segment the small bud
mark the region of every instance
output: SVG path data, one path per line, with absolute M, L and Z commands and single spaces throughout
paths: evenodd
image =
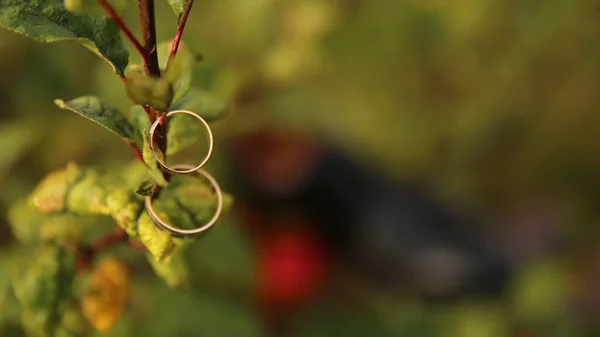
M 161 111 L 166 109 L 173 98 L 173 89 L 170 83 L 166 80 L 162 78 L 152 77 L 146 74 L 141 66 L 137 65 L 132 65 L 126 69 L 125 75 L 128 79 L 127 86 L 127 94 L 132 101 L 138 104 L 151 106 Z

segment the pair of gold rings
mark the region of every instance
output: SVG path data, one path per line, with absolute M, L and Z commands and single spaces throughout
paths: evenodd
M 214 141 L 211 129 L 207 122 L 200 116 L 188 110 L 174 110 L 167 113 L 165 119 L 178 114 L 188 115 L 200 121 L 207 132 L 209 149 L 206 155 L 200 163 L 196 166 L 188 164 L 178 164 L 171 166 L 166 165 L 156 154 L 153 143 L 155 131 L 162 119 L 157 119 L 150 128 L 149 133 L 149 144 L 155 159 L 162 169 L 173 174 L 193 174 L 208 181 L 212 186 L 216 194 L 217 204 L 216 210 L 212 218 L 205 224 L 200 227 L 192 229 L 182 229 L 174 226 L 168 223 L 159 217 L 152 205 L 153 196 L 149 196 L 145 197 L 145 206 L 152 220 L 160 227 L 179 237 L 187 237 L 197 235 L 207 230 L 215 224 L 219 218 L 221 214 L 223 206 L 223 193 L 217 181 L 207 172 L 202 168 L 208 161 L 212 154 Z

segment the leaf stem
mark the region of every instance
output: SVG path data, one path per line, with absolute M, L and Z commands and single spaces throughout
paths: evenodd
M 130 41 L 141 56 L 144 60 L 145 65 L 147 62 L 148 55 L 145 51 L 144 48 L 124 22 L 107 0 L 98 0 L 98 2 L 105 10 L 110 18 L 117 24 L 120 29 Z
M 194 0 L 189 0 L 186 4 L 176 32 L 176 34 L 172 44 L 168 61 L 167 68 L 171 61 L 175 56 L 178 50 L 179 45 L 183 34 L 188 17 L 194 2 Z

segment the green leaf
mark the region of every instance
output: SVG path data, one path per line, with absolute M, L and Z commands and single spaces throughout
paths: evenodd
M 128 140 L 134 140 L 134 127 L 125 117 L 120 111 L 110 106 L 100 98 L 93 96 L 83 96 L 67 102 L 59 99 L 55 100 L 55 104 L 60 108 L 72 111 L 102 126 L 115 134 Z
M 169 62 L 170 51 L 172 46 L 172 40 L 163 42 L 158 45 L 158 52 L 159 63 L 164 66 L 162 70 L 164 71 L 163 78 L 170 83 L 174 91 L 173 101 L 176 101 L 185 95 L 189 90 L 192 78 L 192 69 L 195 62 L 193 53 L 191 51 L 183 42 L 180 42 L 176 56 Z
M 111 19 L 101 15 L 76 15 L 68 12 L 61 1 L 53 0 L 0 0 L 0 26 L 33 39 L 40 42 L 53 42 L 65 40 L 74 40 L 98 55 L 108 63 L 117 74 L 122 74 L 128 62 L 129 55 L 121 39 L 118 27 Z
M 138 188 L 136 189 L 136 193 L 143 197 L 150 196 L 154 193 L 154 191 L 156 184 L 151 181 L 147 180 L 142 182 Z
M 512 285 L 512 312 L 522 321 L 533 323 L 544 323 L 551 322 L 557 318 L 564 314 L 565 304 L 568 300 L 564 291 L 567 283 L 567 278 L 564 268 L 559 261 L 545 260 L 531 262 L 523 267 L 517 274 Z
M 27 154 L 30 150 L 34 148 L 40 138 L 40 134 L 35 132 L 37 124 L 33 120 L 13 119 L 15 120 L 3 122 L 0 128 L 0 143 L 4 145 L 0 149 L 0 158 L 3 158 L 0 162 L 0 179 L 2 179 L 19 160 Z
M 191 88 L 186 95 L 173 103 L 172 110 L 179 109 L 189 110 L 194 112 L 209 122 L 217 120 L 225 115 L 228 110 L 227 104 L 213 94 L 209 93 L 197 88 Z
M 142 133 L 144 142 L 143 145 L 142 157 L 150 169 L 150 174 L 154 181 L 160 186 L 166 186 L 169 184 L 164 178 L 162 172 L 159 167 L 154 156 L 150 147 L 149 140 L 146 132 L 143 129 Z M 158 157 L 164 162 L 164 156 L 159 149 L 156 149 Z
M 60 324 L 57 329 L 56 333 L 56 337 L 85 337 L 90 336 L 92 332 L 92 328 L 83 315 L 81 309 L 77 305 L 73 304 L 66 308 L 63 314 Z
M 145 70 L 139 65 L 130 65 L 125 72 L 128 79 L 126 87 L 128 97 L 136 104 L 150 106 L 160 111 L 165 111 L 172 101 L 174 93 L 171 83 L 165 78 L 152 77 L 146 74 Z
M 178 18 L 178 20 L 180 19 L 184 9 L 187 4 L 191 0 L 167 0 L 169 4 L 172 8 Z
M 72 296 L 72 283 L 75 272 L 75 254 L 55 246 L 46 245 L 35 251 L 31 252 L 31 256 L 21 256 L 21 261 L 19 261 L 14 275 L 12 284 L 15 296 L 23 307 L 23 324 L 29 335 L 36 336 L 54 336 L 57 328 L 60 324 L 65 308 Z
M 99 4 L 98 0 L 64 0 L 64 6 L 66 10 L 72 13 L 77 14 L 104 14 L 106 13 L 103 7 Z M 127 5 L 127 0 L 108 0 L 108 2 L 112 7 L 116 11 L 120 13 L 124 11 Z
M 83 235 L 83 224 L 86 220 L 69 213 L 47 214 L 38 213 L 33 206 L 25 200 L 17 202 L 9 211 L 8 216 L 13 235 L 22 243 L 30 243 L 55 242 L 62 245 L 77 243 Z
M 5 328 L 9 328 L 14 325 L 19 325 L 20 309 L 19 304 L 16 300 L 13 295 L 11 284 L 11 271 L 13 267 L 14 261 L 19 251 L 18 249 L 10 250 L 4 249 L 0 251 L 0 335 L 4 337 Z
M 148 117 L 145 111 L 142 106 L 138 105 L 134 105 L 131 109 L 129 118 L 135 129 L 134 141 L 138 148 L 143 149 L 144 145 L 144 136 L 145 130 L 149 130 L 150 126 L 150 122 Z
M 174 115 L 169 122 L 169 126 L 167 154 L 171 155 L 179 152 L 198 142 L 202 138 L 207 139 L 206 131 L 198 121 L 194 121 L 190 122 L 191 117 L 184 115 Z M 204 119 L 208 122 L 214 121 L 225 115 L 227 108 L 225 104 L 213 95 L 196 88 L 192 88 L 188 93 L 172 105 L 172 110 L 177 110 L 179 109 L 192 111 Z
M 166 283 L 169 287 L 176 288 L 185 287 L 189 285 L 190 271 L 188 264 L 181 252 L 177 252 L 169 262 L 158 262 L 152 255 L 148 255 L 148 259 L 152 267 L 158 276 L 160 276 Z
M 176 200 L 177 206 L 189 214 L 192 219 L 192 223 L 186 226 L 196 227 L 200 227 L 207 222 L 213 217 L 217 202 L 215 194 L 212 189 L 208 184 L 201 180 L 197 179 L 198 180 L 188 181 L 178 184 L 178 182 L 174 181 L 166 193 L 168 197 Z M 227 192 L 223 192 L 223 213 L 227 211 L 232 204 L 233 198 Z M 179 177 L 174 177 L 175 180 Z

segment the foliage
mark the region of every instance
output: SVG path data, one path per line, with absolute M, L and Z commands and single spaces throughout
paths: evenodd
M 62 40 L 74 40 L 92 51 L 108 62 L 116 73 L 122 73 L 127 65 L 128 61 L 128 53 L 121 40 L 118 27 L 112 20 L 101 15 L 78 15 L 68 12 L 60 1 L 48 0 L 23 1 L 13 0 L 3 0 L 0 4 L 0 26 L 24 35 L 41 42 L 54 42 Z
M 236 118 L 215 122 L 215 133 L 224 138 L 272 121 L 308 131 L 322 133 L 346 147 L 357 158 L 393 175 L 426 181 L 449 198 L 496 217 L 509 218 L 499 230 L 518 225 L 508 214 L 512 207 L 541 197 L 554 201 L 550 216 L 560 223 L 560 236 L 581 255 L 569 250 L 564 258 L 546 254 L 528 262 L 516 279 L 508 303 L 492 303 L 482 300 L 460 306 L 425 307 L 409 295 L 398 300 L 386 293 L 365 295 L 366 306 L 329 305 L 299 320 L 297 326 L 304 336 L 348 334 L 389 336 L 492 335 L 521 329 L 523 334 L 546 336 L 592 336 L 595 316 L 589 320 L 574 309 L 572 292 L 579 288 L 591 302 L 593 287 L 574 286 L 573 264 L 588 266 L 597 231 L 597 153 L 598 94 L 597 2 L 590 0 L 552 0 L 541 3 L 496 0 L 424 1 L 328 1 L 304 0 L 280 1 L 213 0 L 196 2 L 184 36 L 193 59 L 193 68 L 180 78 L 170 108 L 190 108 L 210 120 L 221 119 L 232 105 Z M 32 212 L 32 219 L 24 220 L 33 206 L 25 199 L 40 178 L 74 158 L 82 171 L 96 172 L 86 184 L 105 179 L 128 184 L 117 199 L 141 199 L 135 192 L 145 180 L 149 189 L 164 183 L 152 157 L 150 175 L 142 165 L 126 166 L 131 154 L 115 136 L 73 114 L 62 114 L 50 105 L 53 99 L 96 95 L 133 125 L 133 142 L 143 153 L 144 133 L 151 125 L 142 106 L 132 106 L 119 78 L 73 43 L 34 45 L 18 35 L 0 31 L 1 110 L 0 131 L 0 212 L 25 225 L 14 228 L 13 235 L 28 246 L 68 247 L 71 242 L 87 243 L 111 229 L 114 211 L 93 215 Z M 243 300 L 231 298 L 227 280 L 244 284 L 253 275 L 247 247 L 235 228 L 224 224 L 202 239 L 202 244 L 190 244 L 173 256 L 167 272 L 151 254 L 147 265 L 142 254 L 118 251 L 118 257 L 134 269 L 129 306 L 108 336 L 164 336 L 168 335 L 259 336 L 253 311 Z M 0 336 L 21 336 L 21 308 L 5 275 L 19 253 L 3 247 L 0 251 Z M 96 31 L 58 31 L 51 39 L 84 39 L 124 74 L 128 64 L 140 64 L 133 51 L 128 63 L 118 56 L 126 49 L 105 47 L 106 41 L 123 45 L 111 20 L 95 13 L 83 21 L 102 22 L 113 37 L 104 41 Z M 156 1 L 157 13 L 176 14 L 159 19 L 158 36 L 170 38 L 186 3 L 182 1 Z M 26 25 L 21 9 L 42 1 L 0 1 L 0 25 L 13 30 Z M 187 124 L 172 118 L 166 154 L 178 153 L 176 139 L 188 134 L 174 129 Z M 66 309 L 72 331 L 90 329 L 80 310 Z M 138 234 L 139 222 L 130 221 L 134 207 L 120 215 L 129 233 Z M 172 39 L 158 45 L 160 68 L 164 73 L 168 51 Z M 120 14 L 132 22 L 140 18 L 133 4 Z M 203 62 L 197 66 L 194 48 L 206 55 Z M 189 287 L 188 291 L 167 289 L 164 283 Z M 115 205 L 136 205 L 140 204 L 116 200 Z M 8 236 L 0 224 L 0 239 Z M 8 204 L 20 203 L 8 213 Z M 150 267 L 165 279 L 155 278 Z M 75 14 L 64 13 L 64 18 L 73 19 Z M 180 258 L 189 265 L 180 269 Z
M 144 65 L 129 64 L 129 53 L 121 42 L 120 29 L 136 47 L 140 46 L 117 13 L 122 11 L 124 2 L 69 0 L 65 1 L 45 0 L 25 2 L 7 0 L 0 2 L 0 26 L 42 42 L 75 40 L 108 62 L 125 85 L 125 90 L 134 105 L 139 105 L 143 115 L 128 116 L 105 100 L 95 96 L 83 96 L 67 101 L 60 99 L 54 101 L 59 108 L 74 112 L 98 124 L 119 137 L 135 151 L 141 161 L 110 171 L 70 163 L 64 168 L 54 171 L 41 180 L 28 198 L 15 202 L 8 213 L 13 235 L 29 251 L 19 256 L 11 286 L 2 286 L 4 300 L 5 287 L 20 304 L 21 326 L 27 335 L 35 337 L 90 336 L 94 330 L 104 333 L 110 332 L 119 320 L 130 298 L 131 279 L 128 267 L 117 257 L 104 258 L 88 277 L 81 275 L 91 268 L 103 248 L 118 242 L 138 242 L 147 253 L 151 267 L 170 287 L 180 287 L 186 284 L 189 277 L 189 268 L 180 250 L 191 242 L 158 227 L 146 212 L 142 197 L 153 197 L 153 204 L 160 218 L 186 228 L 200 227 L 209 220 L 216 205 L 212 191 L 201 181 L 182 183 L 180 177 L 169 177 L 156 163 L 148 142 L 148 125 L 184 97 L 189 101 L 197 94 L 189 91 L 193 61 L 191 52 L 183 46 L 177 54 L 175 48 L 184 29 L 184 24 L 179 26 L 176 40 L 151 46 L 150 51 L 138 49 L 144 60 Z M 165 150 L 170 137 L 173 141 L 168 151 L 176 152 L 192 145 L 200 135 L 189 131 L 189 126 L 177 121 L 168 134 L 159 134 L 158 148 Z M 150 54 L 159 47 L 164 65 L 160 74 L 151 73 L 159 64 L 153 65 Z M 117 223 L 112 232 L 103 237 L 97 237 L 97 228 L 104 227 L 106 217 Z M 202 114 L 206 109 L 214 120 L 214 105 L 196 102 L 197 112 Z M 192 2 L 186 4 L 173 2 L 175 12 L 190 11 Z M 149 10 L 140 3 L 140 15 L 155 15 Z M 146 25 L 147 34 L 155 35 L 154 27 Z M 225 193 L 226 209 L 231 203 L 231 197 Z M 91 235 L 96 241 L 90 245 L 87 241 Z

